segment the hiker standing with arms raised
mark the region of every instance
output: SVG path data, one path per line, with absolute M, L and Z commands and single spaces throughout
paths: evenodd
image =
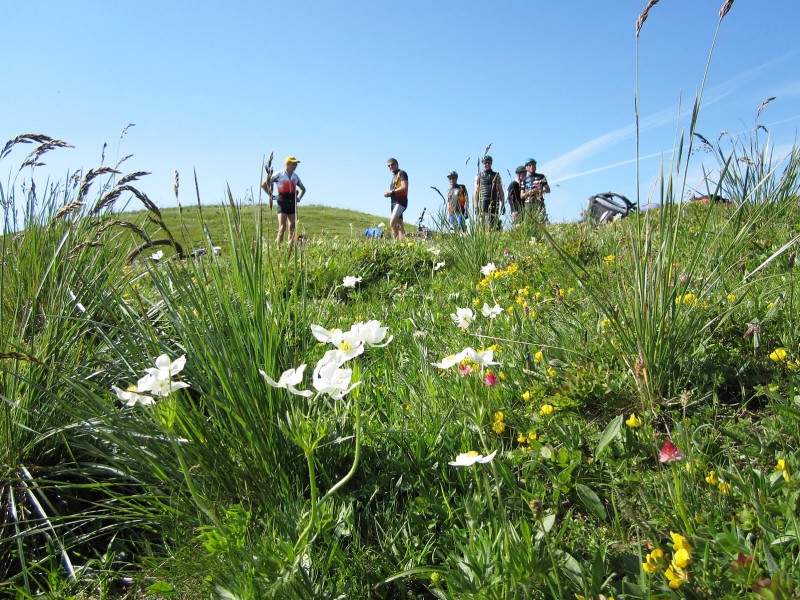
M 499 230 L 503 228 L 499 218 L 498 213 L 501 206 L 505 201 L 504 191 L 500 175 L 492 170 L 493 158 L 487 154 L 483 158 L 483 163 L 484 171 L 476 177 L 474 194 L 476 214 L 481 211 L 484 219 L 488 219 L 489 228 Z
M 288 242 L 292 245 L 296 240 L 296 206 L 305 194 L 306 189 L 295 171 L 300 161 L 293 156 L 288 156 L 285 160 L 285 169 L 269 177 L 263 182 L 261 187 L 271 198 L 273 187 L 277 185 L 278 195 L 277 205 L 278 227 L 276 242 L 280 244 L 283 240 L 287 224 L 289 228 Z
M 406 172 L 399 169 L 398 161 L 394 158 L 390 158 L 387 162 L 387 167 L 392 171 L 392 178 L 390 184 L 389 189 L 385 191 L 384 196 L 391 199 L 391 214 L 389 223 L 392 233 L 393 239 L 398 240 L 405 240 L 406 236 L 402 216 L 408 205 L 408 177 Z

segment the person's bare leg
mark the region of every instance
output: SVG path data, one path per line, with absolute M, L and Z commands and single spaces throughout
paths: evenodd
M 289 233 L 288 240 L 290 245 L 294 245 L 296 242 L 296 214 L 288 215 Z
M 278 228 L 276 242 L 279 243 L 283 242 L 286 226 L 288 219 L 288 215 L 279 212 L 278 217 Z

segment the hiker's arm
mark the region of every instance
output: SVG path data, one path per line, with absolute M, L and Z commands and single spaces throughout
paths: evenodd
M 301 182 L 297 182 L 297 187 L 299 188 L 300 192 L 297 196 L 296 201 L 299 202 L 304 197 L 306 192 L 306 188 L 304 186 Z

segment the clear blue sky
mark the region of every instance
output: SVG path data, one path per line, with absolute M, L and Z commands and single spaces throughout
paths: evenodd
M 308 190 L 306 202 L 354 209 L 388 217 L 386 158 L 395 156 L 410 178 L 409 222 L 423 210 L 440 210 L 441 199 L 429 186 L 447 189 L 446 173 L 455 168 L 471 192 L 478 158 L 487 144 L 506 185 L 509 171 L 534 156 L 553 187 L 546 204 L 553 220 L 576 220 L 590 194 L 612 190 L 636 199 L 634 116 L 636 73 L 635 23 L 647 0 L 548 2 L 532 1 L 318 2 L 121 0 L 108 2 L 38 0 L 27 2 L 4 1 L 0 144 L 22 133 L 42 133 L 71 143 L 75 148 L 50 152 L 35 174 L 39 184 L 49 170 L 60 180 L 68 171 L 99 166 L 104 141 L 106 165 L 132 153 L 122 170 L 152 172 L 139 185 L 160 207 L 174 206 L 173 171 L 181 173 L 181 203 L 195 203 L 192 170 L 196 168 L 202 203 L 220 203 L 227 183 L 236 200 L 258 195 L 264 157 L 274 150 L 278 164 L 290 153 L 302 160 L 298 170 Z M 777 96 L 759 116 L 778 152 L 788 152 L 800 124 L 800 0 L 736 0 L 723 22 L 711 64 L 698 131 L 714 142 L 722 129 L 739 136 L 751 135 L 759 106 L 768 97 Z M 639 39 L 642 201 L 646 201 L 663 152 L 668 161 L 676 135 L 689 124 L 687 114 L 703 75 L 722 0 L 664 0 L 651 9 Z M 17 149 L 0 164 L 4 186 L 32 146 Z

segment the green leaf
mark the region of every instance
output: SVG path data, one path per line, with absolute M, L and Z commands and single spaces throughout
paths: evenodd
M 596 518 L 603 521 L 607 520 L 607 514 L 604 506 L 598 495 L 590 488 L 584 484 L 576 483 L 575 486 L 575 492 L 580 503 Z
M 174 593 L 175 591 L 174 587 L 170 584 L 166 582 L 162 581 L 158 581 L 147 587 L 148 593 L 155 594 L 170 595 Z
M 623 415 L 619 415 L 611 421 L 606 428 L 601 436 L 599 443 L 595 451 L 595 458 L 598 458 L 603 449 L 613 440 L 619 436 L 623 420 Z

